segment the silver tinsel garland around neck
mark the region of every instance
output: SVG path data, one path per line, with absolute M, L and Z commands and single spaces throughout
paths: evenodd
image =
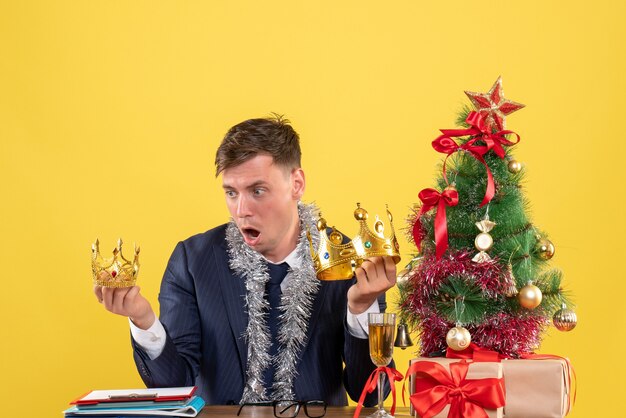
M 248 344 L 246 382 L 241 403 L 261 402 L 271 400 L 294 399 L 293 382 L 297 374 L 296 365 L 305 342 L 314 299 L 321 285 L 315 274 L 307 234 L 307 228 L 311 233 L 314 249 L 319 245 L 319 233 L 316 226 L 317 215 L 319 211 L 314 205 L 299 203 L 300 235 L 296 249 L 300 267 L 289 269 L 290 278 L 281 296 L 278 335 L 279 349 L 274 359 L 270 354 L 271 337 L 267 320 L 269 309 L 269 303 L 264 297 L 266 284 L 269 280 L 269 273 L 266 258 L 246 245 L 235 223 L 231 220 L 226 231 L 231 270 L 245 279 L 246 295 L 246 305 L 248 313 L 248 324 L 243 336 Z M 263 381 L 263 372 L 272 362 L 276 368 L 270 397 Z

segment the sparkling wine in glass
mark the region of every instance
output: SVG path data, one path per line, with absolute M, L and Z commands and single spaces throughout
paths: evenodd
M 394 337 L 395 323 L 396 315 L 392 313 L 368 313 L 369 335 L 369 347 L 371 360 L 377 367 L 387 366 L 392 360 Z M 393 416 L 386 411 L 383 406 L 384 399 L 383 392 L 385 373 L 380 373 L 378 385 L 378 410 L 367 418 L 389 418 Z

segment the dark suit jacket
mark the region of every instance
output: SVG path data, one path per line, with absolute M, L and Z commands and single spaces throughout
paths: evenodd
M 247 345 L 242 336 L 247 324 L 244 278 L 235 275 L 229 268 L 227 246 L 225 239 L 226 224 L 192 237 L 178 244 L 170 259 L 162 281 L 160 295 L 160 319 L 167 333 L 165 348 L 160 356 L 153 360 L 133 341 L 134 358 L 140 374 L 147 387 L 198 386 L 197 394 L 209 404 L 239 403 L 243 393 L 247 360 Z M 347 291 L 354 281 L 323 282 L 315 299 L 308 329 L 308 337 L 297 366 L 298 375 L 294 381 L 294 390 L 297 398 L 303 400 L 321 399 L 332 405 L 343 405 L 347 404 L 346 391 L 354 401 L 358 399 L 368 377 L 375 367 L 369 357 L 368 340 L 356 338 L 349 333 L 345 322 L 347 305 Z M 375 391 L 366 399 L 369 405 L 375 404 Z M 379 302 L 381 313 L 386 307 L 383 296 Z

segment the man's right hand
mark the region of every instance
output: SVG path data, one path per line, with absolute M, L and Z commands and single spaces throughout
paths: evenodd
M 156 320 L 156 316 L 148 300 L 140 294 L 140 288 L 137 286 L 122 288 L 113 288 L 98 286 L 94 286 L 94 292 L 99 302 L 103 304 L 106 310 L 116 314 L 128 317 L 137 327 L 145 330 L 151 327 Z

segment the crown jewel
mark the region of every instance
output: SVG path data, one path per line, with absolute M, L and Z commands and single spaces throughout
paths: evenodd
M 92 245 L 92 269 L 94 285 L 113 288 L 130 287 L 135 285 L 139 269 L 138 256 L 140 251 L 139 247 L 135 246 L 134 251 L 134 258 L 132 263 L 123 256 L 122 251 L 123 240 L 119 238 L 116 247 L 113 251 L 113 257 L 108 259 L 102 257 L 99 250 L 99 240 L 97 239 Z
M 367 224 L 368 212 L 357 203 L 357 208 L 354 212 L 354 217 L 359 223 L 359 231 L 355 238 L 345 244 L 343 235 L 333 227 L 328 231 L 326 220 L 321 215 L 317 223 L 317 228 L 319 232 L 319 247 L 315 249 L 309 233 L 309 239 L 314 266 L 317 277 L 321 280 L 344 280 L 352 277 L 356 268 L 360 266 L 366 258 L 377 256 L 391 256 L 396 264 L 400 261 L 399 246 L 395 234 L 392 215 L 387 208 L 387 213 L 389 220 L 390 235 L 385 237 L 385 226 L 377 214 L 373 232 Z

